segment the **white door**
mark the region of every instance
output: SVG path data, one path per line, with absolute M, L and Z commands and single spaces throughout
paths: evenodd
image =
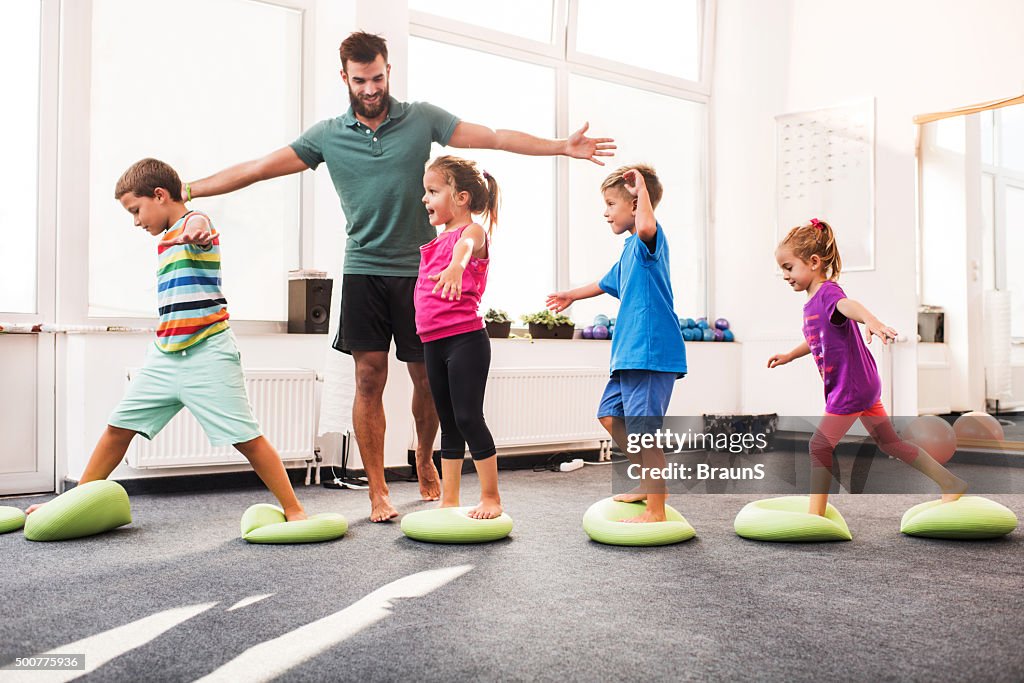
M 48 333 L 9 333 L 13 330 L 30 330 L 33 325 L 53 323 L 56 306 L 55 271 L 55 201 L 58 2 L 51 0 L 18 0 L 4 5 L 4 20 L 0 25 L 0 62 L 19 67 L 0 70 L 0 92 L 4 92 L 6 104 L 0 112 L 0 127 L 6 132 L 4 162 L 0 167 L 0 183 L 6 198 L 0 205 L 0 241 L 3 264 L 0 268 L 0 326 L 7 328 L 0 336 L 0 495 L 55 491 L 55 335 Z

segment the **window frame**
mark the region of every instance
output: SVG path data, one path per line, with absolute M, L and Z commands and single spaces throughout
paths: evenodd
M 713 137 L 711 87 L 716 0 L 700 0 L 701 22 L 700 81 L 692 81 L 581 53 L 574 49 L 579 0 L 553 0 L 552 42 L 547 44 L 419 11 L 409 11 L 408 35 L 553 68 L 556 74 L 555 113 L 555 132 L 562 139 L 570 134 L 568 87 L 570 75 L 578 75 L 694 102 L 704 105 L 703 176 L 701 200 L 703 204 L 702 273 L 704 281 L 703 306 L 705 315 L 710 311 L 713 291 L 710 273 L 712 255 L 710 238 L 712 215 L 711 211 L 712 181 L 711 141 Z M 555 202 L 555 232 L 552 252 L 556 289 L 569 288 L 569 159 L 561 156 L 556 159 Z

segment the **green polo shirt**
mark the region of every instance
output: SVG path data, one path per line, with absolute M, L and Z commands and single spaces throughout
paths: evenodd
M 347 239 L 343 273 L 416 277 L 421 256 L 418 248 L 436 237 L 436 230 L 430 223 L 422 201 L 423 191 L 422 179 L 433 141 L 447 146 L 459 119 L 442 109 L 424 102 L 403 103 L 391 97 L 387 117 L 375 132 L 357 120 L 351 108 L 342 116 L 317 123 L 303 133 L 291 146 L 301 160 L 313 170 L 325 161 L 347 220 Z

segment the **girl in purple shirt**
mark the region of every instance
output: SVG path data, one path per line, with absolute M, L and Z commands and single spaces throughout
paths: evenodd
M 792 229 L 778 246 L 775 255 L 785 280 L 793 290 L 807 292 L 808 299 L 803 312 L 803 343 L 788 353 L 773 355 L 767 365 L 773 368 L 808 354 L 812 355 L 823 380 L 826 403 L 825 414 L 810 442 L 811 478 L 810 513 L 824 516 L 826 510 L 834 448 L 856 420 L 860 420 L 882 451 L 905 462 L 935 481 L 941 489 L 943 503 L 957 500 L 967 489 L 966 483 L 953 475 L 924 450 L 897 435 L 880 400 L 881 385 L 876 365 L 861 336 L 857 323 L 865 325 L 867 342 L 877 335 L 884 345 L 896 338 L 896 331 L 882 323 L 860 303 L 848 298 L 836 281 L 841 271 L 841 260 L 832 228 L 824 221 L 812 218 L 809 223 Z

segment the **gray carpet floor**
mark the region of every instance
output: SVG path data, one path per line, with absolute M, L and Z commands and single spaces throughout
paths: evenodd
M 81 681 L 192 681 L 215 672 L 223 680 L 500 681 L 689 680 L 845 681 L 1024 680 L 1024 530 L 995 541 L 956 542 L 910 538 L 898 533 L 900 515 L 928 495 L 837 495 L 832 499 L 848 521 L 855 540 L 836 544 L 766 544 L 740 539 L 731 530 L 734 516 L 751 495 L 676 495 L 671 501 L 697 529 L 697 538 L 676 546 L 643 549 L 604 546 L 589 541 L 579 525 L 587 505 L 611 493 L 609 467 L 589 466 L 571 473 L 516 471 L 501 473 L 502 495 L 516 526 L 509 540 L 481 546 L 440 546 L 404 539 L 397 524 L 370 524 L 365 492 L 302 488 L 298 492 L 309 512 L 338 511 L 350 519 L 349 535 L 335 542 L 302 546 L 255 546 L 238 539 L 238 520 L 248 504 L 273 501 L 263 489 L 132 496 L 134 523 L 106 535 L 59 543 L 31 543 L 18 532 L 1 535 L 0 665 L 95 636 L 85 656 L 110 659 Z M 131 638 L 143 636 L 152 615 L 197 604 L 197 613 L 122 654 Z M 417 598 L 415 590 L 381 589 L 412 574 L 458 568 Z M 403 513 L 425 508 L 415 483 L 393 483 L 392 499 Z M 992 497 L 1024 516 L 1024 494 Z M 464 476 L 464 503 L 474 499 L 476 477 Z M 39 499 L 4 499 L 0 504 L 24 506 Z M 239 600 L 269 594 L 255 603 L 231 610 Z M 58 680 L 58 674 L 46 673 L 25 680 Z

